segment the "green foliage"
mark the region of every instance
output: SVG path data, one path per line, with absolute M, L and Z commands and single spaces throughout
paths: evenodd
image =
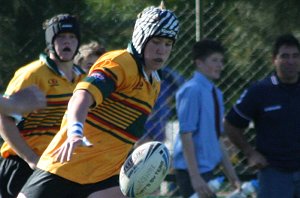
M 139 0 L 123 0 L 116 3 L 110 0 L 75 0 L 71 1 L 67 0 L 45 0 L 41 1 L 35 0 L 22 1 L 18 0 L 14 1 L 7 1 L 1 0 L 0 15 L 0 22 L 1 26 L 0 31 L 0 59 L 2 63 L 0 73 L 0 90 L 3 90 L 16 69 L 25 64 L 37 58 L 40 52 L 44 50 L 45 46 L 44 33 L 42 26 L 43 21 L 59 13 L 70 13 L 78 16 L 81 23 L 82 42 L 88 42 L 91 40 L 95 40 L 99 41 L 105 45 L 107 49 L 113 49 L 126 48 L 129 41 L 130 41 L 136 15 L 145 7 L 151 5 L 160 5 L 160 0 L 145 1 Z M 175 0 L 166 1 L 166 6 L 174 7 Z
M 67 1 L 55 0 L 39 1 L 35 0 L 25 1 L 6 1 L 2 0 L 1 4 L 0 19 L 1 26 L 0 33 L 1 42 L 0 43 L 0 59 L 2 63 L 1 66 L 0 79 L 2 80 L 1 85 L 1 91 L 5 85 L 6 85 L 16 69 L 21 66 L 37 58 L 40 52 L 44 50 L 45 46 L 44 31 L 42 28 L 43 21 L 59 13 L 79 13 L 82 8 L 86 7 L 85 2 L 82 0 Z
M 114 49 L 125 48 L 130 40 L 136 16 L 144 7 L 151 5 L 159 5 L 161 0 L 124 0 L 115 2 L 111 0 L 46 0 L 40 1 L 34 0 L 23 1 L 19 0 L 11 1 L 0 0 L 0 58 L 1 62 L 0 79 L 0 91 L 5 87 L 15 70 L 21 66 L 37 58 L 39 53 L 45 48 L 44 33 L 42 26 L 43 21 L 59 13 L 69 13 L 77 15 L 81 23 L 82 37 L 83 43 L 95 40 L 102 42 L 108 50 Z M 223 42 L 228 51 L 226 65 L 230 68 L 234 67 L 235 71 L 226 71 L 234 75 L 226 77 L 226 82 L 221 80 L 220 85 L 225 89 L 230 85 L 241 86 L 241 82 L 245 85 L 251 80 L 259 78 L 270 70 L 265 61 L 270 58 L 266 55 L 275 37 L 279 34 L 285 32 L 293 32 L 300 35 L 298 21 L 300 13 L 297 9 L 300 5 L 300 1 L 294 0 L 267 0 L 263 1 L 257 0 L 233 0 L 227 1 L 215 0 L 213 1 L 202 1 L 204 17 L 203 29 L 205 37 L 217 38 Z M 180 71 L 186 76 L 190 76 L 194 69 L 190 55 L 191 48 L 195 40 L 195 0 L 165 0 L 165 4 L 168 9 L 174 10 L 180 21 L 180 33 L 169 64 Z M 263 69 L 258 70 L 249 80 L 248 73 L 259 65 L 263 65 Z

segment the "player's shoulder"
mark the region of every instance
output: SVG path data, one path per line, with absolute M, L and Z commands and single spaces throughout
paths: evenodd
M 279 83 L 276 77 L 272 75 L 270 76 L 268 76 L 262 79 L 256 81 L 250 84 L 248 89 L 250 90 L 261 91 L 266 90 L 264 89 L 269 89 L 269 88 L 274 86 L 278 84 Z
M 100 58 L 97 62 L 98 67 L 106 67 L 104 68 L 109 69 L 113 72 L 120 71 L 125 74 L 128 75 L 136 75 L 138 71 L 138 66 L 137 62 L 133 56 L 126 50 L 115 50 L 106 53 L 100 57 Z
M 100 57 L 100 61 L 110 60 L 114 62 L 121 64 L 119 65 L 136 64 L 135 60 L 134 59 L 130 53 L 126 50 L 114 50 L 109 52 L 108 52 L 103 55 Z
M 199 88 L 199 84 L 197 87 L 197 84 L 192 81 L 188 81 L 186 82 L 180 87 L 176 93 L 176 97 L 177 99 L 181 98 L 185 98 L 188 97 L 190 99 L 194 97 L 192 96 L 200 96 L 201 92 L 201 88 Z
M 19 68 L 16 72 L 17 73 L 33 73 L 42 72 L 42 71 L 47 69 L 47 67 L 45 67 L 45 63 L 40 60 L 36 60 L 34 61 L 29 63 Z

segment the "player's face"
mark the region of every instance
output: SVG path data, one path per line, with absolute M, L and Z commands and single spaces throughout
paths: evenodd
M 297 47 L 295 46 L 290 46 L 284 45 L 279 48 L 278 53 L 273 59 L 273 63 L 274 63 L 277 74 L 281 81 L 285 83 L 294 83 L 298 81 L 298 74 L 300 71 L 300 53 Z
M 220 78 L 224 65 L 224 58 L 223 54 L 219 53 L 215 52 L 217 53 L 213 53 L 204 60 L 198 59 L 196 61 L 197 68 L 200 70 L 203 75 L 212 80 L 216 80 Z
M 144 53 L 145 71 L 148 74 L 155 70 L 161 69 L 164 65 L 164 64 L 168 59 L 170 55 L 172 48 L 173 44 L 173 40 L 167 38 L 159 37 L 152 37 L 147 43 L 144 49 Z
M 90 55 L 86 57 L 82 60 L 81 65 L 80 65 L 85 72 L 89 72 L 89 71 L 91 67 L 96 61 L 99 57 L 98 55 L 90 54 Z
M 78 40 L 75 34 L 71 33 L 61 33 L 57 35 L 54 40 L 54 48 L 57 54 L 61 60 L 66 61 L 72 61 L 78 45 Z

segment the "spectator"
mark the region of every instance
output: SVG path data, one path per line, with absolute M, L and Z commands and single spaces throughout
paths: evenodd
M 176 106 L 179 123 L 179 133 L 175 141 L 173 163 L 176 179 L 181 195 L 186 198 L 195 193 L 202 198 L 214 197 L 215 195 L 208 186 L 207 182 L 214 178 L 213 171 L 221 164 L 224 168 L 225 173 L 228 177 L 230 182 L 236 187 L 240 187 L 240 182 L 227 155 L 226 150 L 223 145 L 222 139 L 219 139 L 222 134 L 223 130 L 221 123 L 224 108 L 221 90 L 213 84 L 213 80 L 219 79 L 223 68 L 224 50 L 221 44 L 215 40 L 205 39 L 196 43 L 193 47 L 193 58 L 195 66 L 194 76 L 181 87 L 176 94 Z
M 68 105 L 68 110 L 59 131 L 43 154 L 39 162 L 38 167 L 21 190 L 20 197 L 36 198 L 41 197 L 90 197 L 107 197 L 116 198 L 123 197 L 119 185 L 119 171 L 136 141 L 142 136 L 145 122 L 153 107 L 160 88 L 160 79 L 156 70 L 160 69 L 168 59 L 178 32 L 178 21 L 173 12 L 162 8 L 152 6 L 146 8 L 138 15 L 132 37 L 132 41 L 127 49 L 111 51 L 104 54 L 92 67 L 87 78 L 78 84 Z
M 60 14 L 48 20 L 44 24 L 47 48 L 48 54 L 41 53 L 39 60 L 32 62 L 16 71 L 7 88 L 5 94 L 11 95 L 20 90 L 31 85 L 35 85 L 46 95 L 47 101 L 47 107 L 37 112 L 32 112 L 28 114 L 24 114 L 21 122 L 16 127 L 14 122 L 9 117 L 3 116 L 0 117 L 0 129 L 1 135 L 5 141 L 1 148 L 1 156 L 4 158 L 0 166 L 0 196 L 5 198 L 16 197 L 24 184 L 35 168 L 40 156 L 59 129 L 64 112 L 67 108 L 67 104 L 77 83 L 85 76 L 84 71 L 73 64 L 73 59 L 79 49 L 80 39 L 79 26 L 76 18 L 68 14 Z
M 299 103 L 300 99 L 300 85 L 299 81 L 300 59 L 300 48 L 299 41 L 291 34 L 286 34 L 278 37 L 273 47 L 273 62 L 275 71 L 270 75 L 247 88 L 233 107 L 226 117 L 224 127 L 230 138 L 235 145 L 242 150 L 246 157 L 250 167 L 258 168 L 259 189 L 258 198 L 291 198 L 300 197 L 300 135 L 299 131 L 300 127 L 300 107 Z M 253 148 L 242 134 L 253 120 L 256 132 L 256 146 Z
M 101 55 L 105 53 L 105 48 L 99 43 L 95 41 L 90 41 L 92 42 L 80 46 L 79 51 L 75 57 L 74 59 L 74 63 L 78 65 L 87 73 L 88 73 L 91 67 Z

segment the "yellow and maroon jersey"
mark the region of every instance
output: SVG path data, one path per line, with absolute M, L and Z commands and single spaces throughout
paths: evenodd
M 42 156 L 37 167 L 58 175 L 72 181 L 83 184 L 99 182 L 114 175 L 118 175 L 121 167 L 135 142 L 143 135 L 144 129 L 144 124 L 154 104 L 160 90 L 160 80 L 157 72 L 152 72 L 152 80 L 148 80 L 141 66 L 139 66 L 133 56 L 125 50 L 116 50 L 108 53 L 102 56 L 91 69 L 88 77 L 77 85 L 76 90 L 83 89 L 88 91 L 93 97 L 95 101 L 94 105 L 89 111 L 84 127 L 84 134 L 93 145 L 92 147 L 77 147 L 70 161 L 62 164 L 58 162 L 53 162 L 53 157 L 50 155 L 66 140 L 67 116 L 64 117 L 61 130 L 55 137 Z
M 33 62 L 17 70 L 14 76 L 10 82 L 4 95 L 10 95 L 22 89 L 31 85 L 35 85 L 41 89 L 45 93 L 47 100 L 47 106 L 45 109 L 25 115 L 23 115 L 23 120 L 17 125 L 22 135 L 31 148 L 39 155 L 41 155 L 60 128 L 61 121 L 66 110 L 68 102 L 78 82 L 86 76 L 83 70 L 74 65 L 73 69 L 76 76 L 73 82 L 69 82 L 62 72 L 58 69 L 56 65 L 49 57 L 44 54 L 41 54 L 40 59 Z M 2 157 L 6 158 L 10 155 L 15 155 L 15 153 L 5 141 L 1 148 L 1 153 Z

